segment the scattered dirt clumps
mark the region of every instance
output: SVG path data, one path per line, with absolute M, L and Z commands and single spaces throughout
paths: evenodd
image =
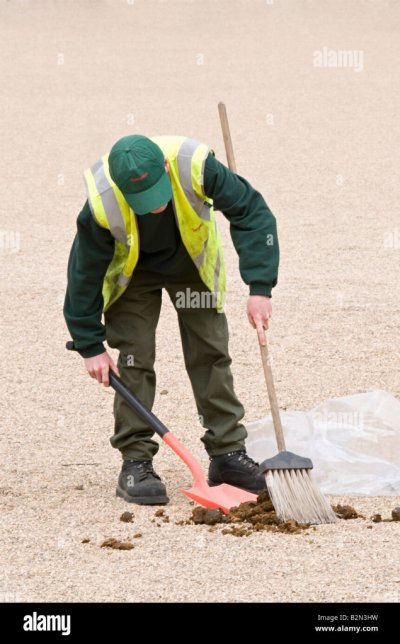
M 264 491 L 258 497 L 256 503 L 252 502 L 243 503 L 237 508 L 233 508 L 230 513 L 231 523 L 240 523 L 240 526 L 235 526 L 230 529 L 221 530 L 223 534 L 231 534 L 235 536 L 248 536 L 254 532 L 265 531 L 269 531 L 294 534 L 310 528 L 310 524 L 302 524 L 293 520 L 281 521 L 277 516 L 267 491 Z
M 130 512 L 126 511 L 127 512 L 123 512 L 123 513 L 120 517 L 120 521 L 128 523 L 132 523 L 134 519 L 134 514 Z
M 333 511 L 337 514 L 337 516 L 341 519 L 347 520 L 360 518 L 365 519 L 365 517 L 357 512 L 352 506 L 348 505 L 342 505 L 338 505 L 332 506 Z
M 108 548 L 122 550 L 130 550 L 134 548 L 134 544 L 127 542 L 122 542 L 116 539 L 112 538 L 107 538 L 101 545 L 100 547 L 103 548 L 107 547 Z
M 400 521 L 400 507 L 395 507 L 392 511 L 392 520 L 395 521 Z
M 374 514 L 371 518 L 372 522 L 377 523 L 378 523 L 382 522 L 382 518 L 381 514 Z
M 308 524 L 301 524 L 294 520 L 281 521 L 277 516 L 267 491 L 263 491 L 257 498 L 257 502 L 246 502 L 237 507 L 232 509 L 228 515 L 224 514 L 220 509 L 210 509 L 197 506 L 193 509 L 191 517 L 186 521 L 182 520 L 175 523 L 175 525 L 210 525 L 209 531 L 214 532 L 218 530 L 218 523 L 227 525 L 219 532 L 224 535 L 231 535 L 239 537 L 247 537 L 255 532 L 266 531 L 277 532 L 289 534 L 297 534 L 305 530 L 311 529 L 316 530 L 315 526 Z M 365 519 L 355 508 L 349 505 L 338 505 L 331 506 L 339 519 L 347 520 L 360 518 Z M 374 514 L 370 519 L 375 523 L 400 520 L 400 506 L 392 511 L 392 519 L 383 519 L 381 514 Z M 163 510 L 159 511 L 158 516 L 163 516 Z
M 213 526 L 220 523 L 230 525 L 220 532 L 225 535 L 231 535 L 239 537 L 248 536 L 255 532 L 258 532 L 263 530 L 288 533 L 297 533 L 310 527 L 308 524 L 300 524 L 292 520 L 283 522 L 278 519 L 267 491 L 259 495 L 256 502 L 249 502 L 243 503 L 238 507 L 232 509 L 229 515 L 225 515 L 220 509 L 209 509 L 197 507 L 192 511 L 192 515 L 187 524 L 202 524 Z
M 210 509 L 201 507 L 197 507 L 192 511 L 191 522 L 195 524 L 203 524 L 207 525 L 212 526 L 218 523 L 226 523 L 228 520 L 227 516 L 219 509 Z
M 164 523 L 169 523 L 170 521 L 169 516 L 165 514 L 165 510 L 164 509 L 160 509 L 155 512 L 154 516 L 161 519 Z M 159 524 L 156 525 L 159 527 Z
M 350 519 L 355 519 L 359 518 L 363 519 L 367 518 L 365 516 L 358 513 L 352 506 L 346 505 L 338 505 L 336 506 L 332 506 L 332 508 L 339 518 L 347 520 Z M 400 508 L 395 508 L 392 512 L 392 519 L 383 519 L 381 513 L 376 513 L 371 516 L 370 519 L 373 523 L 389 522 L 397 520 L 400 520 Z M 398 509 L 399 513 L 399 518 L 395 520 L 394 515 Z M 373 526 L 368 526 L 371 528 Z

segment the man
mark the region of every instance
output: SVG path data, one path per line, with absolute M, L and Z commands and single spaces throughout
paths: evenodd
M 199 416 L 206 430 L 202 440 L 210 457 L 209 480 L 211 485 L 226 483 L 254 492 L 265 489 L 264 476 L 259 474 L 257 464 L 246 454 L 244 441 L 247 435 L 242 419 L 245 412 L 234 391 L 228 348 L 228 329 L 223 307 L 225 295 L 225 273 L 221 243 L 215 221 L 214 208 L 221 211 L 229 221 L 232 239 L 238 253 L 241 276 L 250 289 L 246 315 L 262 341 L 271 315 L 271 289 L 277 282 L 279 251 L 275 219 L 261 195 L 243 178 L 229 171 L 206 145 L 192 139 L 178 136 L 146 137 L 133 134 L 117 141 L 111 151 L 84 173 L 88 198 L 77 220 L 77 233 L 70 253 L 64 315 L 76 348 L 84 359 L 87 372 L 105 386 L 109 384 L 109 368 L 121 375 L 123 380 L 150 409 L 153 405 L 155 393 L 155 334 L 161 306 L 162 289 L 166 290 L 177 312 L 186 369 L 190 379 Z M 123 461 L 116 494 L 129 502 L 141 504 L 166 504 L 168 500 L 165 486 L 153 468 L 152 461 L 158 449 L 151 430 L 116 393 L 114 405 L 115 431 L 110 443 L 121 452 Z M 109 346 L 119 350 L 118 369 L 103 344 L 106 339 Z

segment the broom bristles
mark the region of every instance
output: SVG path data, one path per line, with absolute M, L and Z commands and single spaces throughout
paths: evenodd
M 292 519 L 299 523 L 322 524 L 333 523 L 337 521 L 337 517 L 311 477 L 310 470 L 302 469 L 290 469 L 286 470 L 271 470 L 266 473 L 266 480 L 267 488 L 278 518 L 283 521 Z

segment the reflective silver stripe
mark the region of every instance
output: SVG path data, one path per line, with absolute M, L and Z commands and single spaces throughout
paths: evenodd
M 221 263 L 220 258 L 220 253 L 218 249 L 214 277 L 214 293 L 216 297 L 218 297 L 219 287 L 219 283 L 220 267 Z
M 97 189 L 100 194 L 106 190 L 109 186 L 108 181 L 103 180 L 106 179 L 105 174 L 103 168 L 103 162 L 101 158 L 91 167 L 91 171 L 94 177 Z M 100 171 L 103 170 L 103 172 Z
M 177 162 L 178 166 L 180 183 L 190 204 L 200 218 L 209 221 L 210 219 L 210 208 L 209 204 L 199 197 L 194 191 L 192 183 L 192 178 L 191 163 L 194 152 L 200 143 L 194 139 L 186 138 L 180 148 L 177 157 Z
M 190 204 L 200 218 L 210 221 L 210 205 L 195 193 L 192 183 L 192 173 L 191 164 L 193 155 L 199 144 L 197 140 L 186 138 L 182 144 L 177 155 L 177 160 L 180 183 Z M 219 280 L 221 265 L 220 253 L 218 249 L 214 274 L 214 290 L 213 295 L 215 299 L 215 305 L 218 298 L 219 288 Z M 202 250 L 197 257 L 193 258 L 194 263 L 198 269 L 203 266 L 208 239 L 207 237 Z M 201 172 L 202 182 L 203 178 L 205 159 L 203 159 Z M 216 223 L 214 219 L 215 232 L 216 230 Z
M 202 265 L 204 261 L 205 253 L 207 246 L 208 242 L 208 238 L 207 238 L 204 243 L 202 251 L 199 254 L 199 255 L 194 258 L 193 259 L 194 262 L 197 268 L 199 269 Z
M 83 177 L 86 188 L 86 192 L 88 199 L 88 203 L 92 214 L 96 220 L 97 221 L 97 219 L 95 215 L 93 204 L 91 199 L 91 195 L 88 182 L 85 174 L 83 174 Z M 98 222 L 100 226 L 100 222 Z
M 109 182 L 104 170 L 103 160 L 99 160 L 91 168 L 97 190 L 103 203 L 103 207 L 110 227 L 110 231 L 114 238 L 122 244 L 127 245 L 127 239 L 125 225 L 121 211 L 113 189 Z
M 214 276 L 214 290 L 216 297 L 218 297 L 219 287 L 219 281 L 221 262 L 220 252 L 218 248 Z M 214 218 L 214 223 L 216 239 L 218 240 L 218 234 L 216 221 Z
M 122 287 L 126 287 L 130 281 L 131 277 L 128 277 L 122 274 L 121 273 L 118 277 L 118 285 Z
M 198 200 L 199 204 L 199 210 L 195 209 L 200 218 L 205 219 L 203 220 L 209 221 L 210 219 L 210 211 L 211 205 L 201 199 L 194 193 L 196 199 Z
M 193 260 L 197 268 L 199 269 L 203 263 L 204 259 L 205 252 L 204 248 L 199 255 L 197 257 L 193 258 Z

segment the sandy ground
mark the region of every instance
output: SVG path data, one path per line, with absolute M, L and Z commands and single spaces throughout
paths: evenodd
M 293 536 L 264 533 L 241 539 L 208 532 L 208 527 L 178 526 L 174 522 L 189 517 L 192 507 L 178 489 L 191 483 L 187 469 L 164 447 L 157 458 L 157 468 L 166 479 L 171 496 L 170 523 L 153 523 L 154 509 L 128 506 L 113 496 L 120 463 L 119 454 L 110 447 L 112 395 L 86 376 L 79 356 L 65 353 L 66 330 L 62 316 L 67 259 L 84 193 L 81 173 L 120 137 L 129 133 L 190 135 L 207 142 L 225 159 L 216 106 L 219 99 L 227 103 L 239 171 L 261 190 L 278 219 L 282 256 L 279 286 L 274 293 L 274 320 L 269 334 L 280 403 L 284 409 L 307 409 L 328 397 L 381 388 L 400 396 L 398 361 L 400 235 L 398 193 L 400 159 L 399 92 L 399 46 L 400 6 L 395 1 L 281 0 L 140 0 L 56 1 L 0 0 L 0 38 L 2 146 L 1 165 L 1 396 L 1 599 L 13 601 L 396 601 L 400 601 L 399 524 L 351 520 Z M 154 410 L 198 456 L 201 451 L 195 408 L 182 360 L 177 323 L 170 303 L 165 301 L 158 333 L 158 391 Z M 256 339 L 245 316 L 246 288 L 241 282 L 227 224 L 220 215 L 229 274 L 228 313 L 236 388 L 251 421 L 269 411 Z M 362 52 L 357 67 L 314 67 L 313 52 L 324 48 Z M 388 517 L 399 498 L 347 499 L 368 517 L 377 511 Z M 135 541 L 133 551 L 110 551 L 98 546 L 107 536 Z M 135 524 L 120 523 L 119 514 L 133 508 Z

